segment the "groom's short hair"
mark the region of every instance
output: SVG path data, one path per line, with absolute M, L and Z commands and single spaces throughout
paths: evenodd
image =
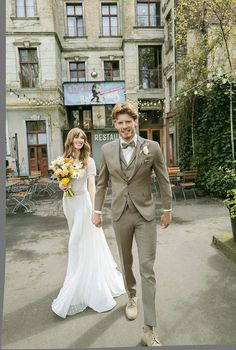
M 117 104 L 113 107 L 112 114 L 112 118 L 114 122 L 120 114 L 125 114 L 125 113 L 132 117 L 135 121 L 137 119 L 138 115 L 138 114 L 135 108 L 131 103 L 127 102 L 121 104 Z

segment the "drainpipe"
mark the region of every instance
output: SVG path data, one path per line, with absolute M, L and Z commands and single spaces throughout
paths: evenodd
M 20 176 L 20 171 L 19 162 L 19 158 L 18 143 L 18 137 L 16 132 L 15 134 L 15 143 L 16 159 L 16 167 L 18 176 Z

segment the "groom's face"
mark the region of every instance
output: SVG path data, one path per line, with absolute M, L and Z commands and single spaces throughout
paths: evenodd
M 138 122 L 131 117 L 131 116 L 126 113 L 122 114 L 119 114 L 116 119 L 114 124 L 120 136 L 124 141 L 128 142 L 134 137 L 135 133 L 135 127 L 136 127 Z

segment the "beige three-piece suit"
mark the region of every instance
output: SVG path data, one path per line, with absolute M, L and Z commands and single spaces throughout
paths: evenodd
M 137 141 L 137 145 L 134 149 L 130 162 L 127 164 L 124 158 L 121 148 L 119 138 L 102 146 L 102 157 L 95 199 L 95 211 L 101 211 L 103 206 L 109 179 L 111 179 L 112 189 L 112 202 L 111 211 L 112 219 L 120 256 L 123 275 L 127 293 L 131 297 L 136 296 L 136 282 L 132 270 L 133 258 L 131 252 L 133 237 L 134 235 L 137 244 L 142 285 L 142 295 L 144 314 L 144 324 L 156 327 L 155 294 L 156 287 L 155 274 L 153 268 L 156 252 L 156 232 L 155 205 L 151 191 L 151 177 L 153 169 L 157 179 L 164 209 L 171 209 L 171 202 L 172 198 L 168 175 L 159 144 L 156 142 L 144 139 L 138 136 Z

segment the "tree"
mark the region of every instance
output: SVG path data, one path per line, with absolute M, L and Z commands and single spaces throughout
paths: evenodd
M 236 41 L 236 0 L 179 0 L 175 11 L 176 31 L 177 72 L 177 79 L 181 81 L 182 89 L 188 92 L 188 97 L 191 108 L 191 130 L 192 152 L 195 156 L 194 122 L 195 110 L 195 102 L 197 91 L 199 86 L 204 90 L 204 82 L 207 83 L 208 79 L 217 74 L 221 74 L 225 73 L 232 78 L 234 69 L 232 62 L 232 54 L 233 46 Z M 233 109 L 233 98 L 232 83 L 229 84 L 229 96 L 230 110 L 229 114 L 230 122 L 230 134 L 232 158 L 235 159 L 234 150 Z

